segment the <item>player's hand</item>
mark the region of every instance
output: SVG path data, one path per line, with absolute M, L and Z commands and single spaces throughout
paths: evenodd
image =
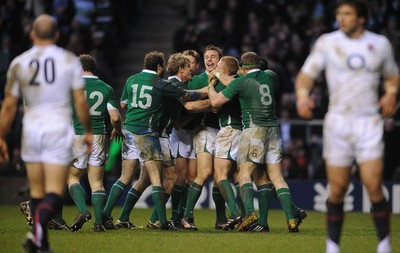
M 393 115 L 396 111 L 397 94 L 384 94 L 379 101 L 379 107 L 381 108 L 381 112 L 383 117 L 387 117 Z
M 313 109 L 315 108 L 315 104 L 313 99 L 309 96 L 300 96 L 302 97 L 298 97 L 296 103 L 296 107 L 298 116 L 304 119 L 311 119 L 313 116 Z
M 92 134 L 91 132 L 89 133 L 85 133 L 84 138 L 84 142 L 86 145 L 87 147 L 87 151 L 86 149 L 87 154 L 90 154 L 92 152 L 93 140 Z
M 0 164 L 1 164 L 5 163 L 9 161 L 9 157 L 7 145 L 4 139 L 0 139 Z
M 117 130 L 114 128 L 111 133 L 111 139 L 115 139 L 116 140 L 118 144 L 122 142 L 122 141 L 125 137 L 123 133 L 119 130 Z
M 218 83 L 218 79 L 217 78 L 212 71 L 210 74 L 209 72 L 208 80 L 208 84 L 214 86 Z

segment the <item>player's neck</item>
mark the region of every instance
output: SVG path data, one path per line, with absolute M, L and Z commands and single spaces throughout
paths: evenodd
M 55 44 L 54 40 L 49 40 L 37 39 L 33 41 L 33 44 L 36 46 L 46 46 L 53 45 Z
M 353 31 L 345 34 L 350 38 L 353 39 L 357 39 L 361 38 L 364 33 L 365 29 L 362 27 L 357 29 L 356 29 Z
M 91 72 L 87 71 L 82 71 L 82 75 L 85 76 L 93 76 L 95 75 Z

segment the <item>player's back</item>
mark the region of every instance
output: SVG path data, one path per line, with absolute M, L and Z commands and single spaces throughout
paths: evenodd
M 158 130 L 159 121 L 162 114 L 163 98 L 162 94 L 156 89 L 154 89 L 154 84 L 160 77 L 153 71 L 143 70 L 143 71 L 128 78 L 125 85 L 121 98 L 121 102 L 127 104 L 128 110 L 126 114 L 126 118 L 124 124 L 124 128 L 132 132 L 132 133 L 141 134 Z
M 86 99 L 88 103 L 92 130 L 93 134 L 105 134 L 106 132 L 105 121 L 108 114 L 109 108 L 117 108 L 117 101 L 112 87 L 101 80 L 96 76 L 84 76 L 84 78 L 86 85 L 85 87 Z M 74 112 L 74 126 L 76 134 L 84 134 L 84 127 L 80 122 L 76 114 Z
M 25 112 L 24 121 L 41 119 L 52 120 L 71 120 L 71 109 L 70 102 L 72 89 L 78 88 L 82 88 L 84 84 L 80 72 L 80 64 L 78 59 L 71 53 L 61 48 L 53 45 L 47 46 L 35 46 L 19 56 L 12 62 L 8 73 L 10 76 L 7 90 L 11 92 L 14 96 L 23 96 L 25 107 Z

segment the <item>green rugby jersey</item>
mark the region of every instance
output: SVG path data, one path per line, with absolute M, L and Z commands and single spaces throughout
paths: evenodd
M 241 107 L 243 127 L 248 128 L 255 126 L 269 127 L 272 126 L 279 126 L 275 110 L 275 100 L 274 96 L 276 87 L 276 76 L 264 72 L 259 70 L 254 71 L 250 71 L 246 76 L 238 78 L 232 81 L 222 92 L 224 96 L 230 99 L 233 99 L 235 95 L 239 95 L 239 99 Z
M 160 78 L 155 71 L 148 70 L 144 69 L 143 71 L 129 77 L 125 84 L 121 98 L 121 102 L 127 104 L 127 110 L 125 120 L 123 125 L 125 129 L 135 134 L 143 134 L 151 132 L 155 132 L 158 133 L 159 129 L 160 119 L 162 115 L 162 109 L 164 101 L 163 96 L 159 90 L 153 88 L 155 83 Z
M 241 119 L 241 109 L 238 95 L 235 95 L 228 103 L 224 104 L 220 110 L 218 111 L 219 121 L 220 127 L 224 127 L 230 125 L 232 128 L 241 130 L 243 127 Z M 220 82 L 218 82 L 218 83 L 215 87 L 216 92 L 220 92 L 227 87 Z
M 164 99 L 163 113 L 161 118 L 160 121 L 160 128 L 159 132 L 162 133 L 163 129 L 169 135 L 172 131 L 173 126 L 175 122 L 179 116 L 183 106 L 176 98 L 172 97 L 167 97 L 167 95 Z M 181 84 L 181 80 L 179 80 L 175 75 L 167 79 L 178 85 Z M 182 87 L 185 88 L 186 90 L 186 87 Z
M 96 76 L 84 76 L 85 84 L 85 89 L 86 99 L 88 103 L 90 109 L 89 110 L 91 125 L 93 134 L 106 134 L 106 129 L 105 120 L 108 113 L 108 106 L 113 106 L 111 107 L 117 108 L 117 100 L 115 96 L 114 91 L 112 87 L 101 80 Z M 80 135 L 84 134 L 84 128 L 79 119 L 73 106 L 74 111 L 73 116 L 73 123 L 75 131 L 75 134 Z
M 193 90 L 200 89 L 208 86 L 208 72 L 204 72 L 194 77 L 189 81 L 188 85 L 188 89 Z M 199 114 L 202 119 L 201 121 L 203 122 L 204 126 L 209 127 L 215 128 L 219 129 L 219 122 L 218 115 L 215 113 L 208 112 L 210 113 L 201 113 Z

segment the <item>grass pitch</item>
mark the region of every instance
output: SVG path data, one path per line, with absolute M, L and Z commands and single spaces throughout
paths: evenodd
M 216 252 L 220 253 L 245 252 L 255 253 L 259 252 L 304 253 L 324 252 L 326 235 L 324 213 L 312 211 L 307 211 L 308 216 L 301 225 L 299 233 L 288 233 L 283 210 L 271 210 L 268 221 L 271 231 L 267 233 L 240 233 L 228 231 L 218 231 L 214 229 L 215 211 L 207 209 L 195 210 L 195 221 L 199 231 L 154 231 L 145 227 L 151 212 L 151 209 L 134 209 L 131 215 L 131 221 L 145 228 L 130 230 L 124 229 L 102 233 L 96 233 L 92 232 L 93 221 L 88 221 L 80 231 L 73 233 L 66 231 L 49 231 L 51 245 L 55 253 L 88 253 L 161 252 L 179 253 Z M 341 243 L 342 253 L 363 253 L 376 252 L 377 238 L 370 214 L 353 212 L 346 214 Z M 27 225 L 17 206 L 0 205 L 0 252 L 12 253 L 17 252 L 23 252 L 21 245 L 26 233 L 30 229 Z M 392 237 L 393 252 L 400 252 L 400 215 L 392 215 Z M 78 211 L 72 206 L 64 206 L 64 218 L 70 225 Z M 118 217 L 121 208 L 115 208 L 113 213 L 114 217 Z

